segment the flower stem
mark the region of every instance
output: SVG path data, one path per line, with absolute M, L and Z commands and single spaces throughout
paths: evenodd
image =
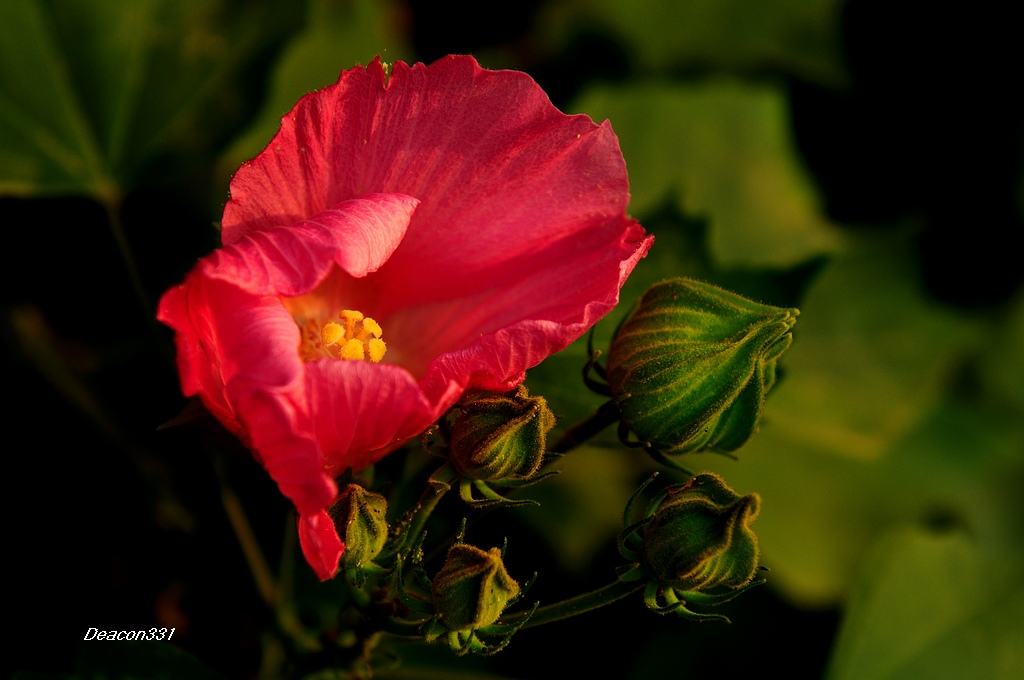
M 619 410 L 613 401 L 608 401 L 599 407 L 596 412 L 584 420 L 568 428 L 550 450 L 556 453 L 566 453 L 576 448 L 619 420 L 620 416 Z
M 147 320 L 153 316 L 153 307 L 142 280 L 140 272 L 127 239 L 121 215 L 121 200 L 119 195 L 113 192 L 103 198 L 102 203 L 106 212 L 112 236 L 114 240 L 130 280 L 135 295 Z
M 357 570 L 343 569 L 343 578 L 357 609 L 361 611 L 365 610 L 370 604 L 370 595 L 361 586 L 358 579 L 358 574 Z
M 455 473 L 446 462 L 428 478 L 428 485 L 415 507 L 399 523 L 400 540 L 396 543 L 395 552 L 402 553 L 412 549 L 432 513 L 445 494 L 451 489 L 452 483 L 455 479 Z
M 642 590 L 643 583 L 617 580 L 598 589 L 538 608 L 521 628 L 531 628 L 581 615 L 613 603 Z M 500 625 L 492 627 L 496 633 L 510 632 L 528 616 L 528 612 L 521 612 L 507 617 Z
M 241 547 L 261 597 L 269 608 L 273 610 L 278 625 L 303 651 L 318 651 L 321 647 L 319 641 L 305 629 L 290 604 L 282 597 L 260 548 L 242 505 L 234 491 L 228 487 L 222 478 L 221 487 L 221 497 L 227 516 Z M 284 549 L 295 549 L 293 544 Z
M 377 625 L 380 631 L 398 637 L 410 639 L 422 639 L 422 634 L 421 630 L 422 624 L 410 622 L 390 618 L 379 621 Z
M 278 597 L 277 589 L 269 568 L 238 498 L 230 488 L 222 484 L 221 493 L 222 502 L 233 530 L 239 542 L 259 593 L 266 604 L 272 608 L 276 608 Z

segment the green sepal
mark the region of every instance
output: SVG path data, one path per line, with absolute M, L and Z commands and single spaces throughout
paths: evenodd
M 760 510 L 760 497 L 755 494 L 739 497 L 718 475 L 707 473 L 698 475 L 683 485 L 670 489 L 661 504 L 642 528 L 642 561 L 657 582 L 680 591 L 703 593 L 716 597 L 745 587 L 754 580 L 760 558 L 757 538 L 750 526 Z
M 345 544 L 345 551 L 342 558 L 344 565 L 349 569 L 373 568 L 372 562 L 382 551 L 388 538 L 389 527 L 386 519 L 387 499 L 382 495 L 369 491 L 357 484 L 349 484 L 341 493 L 338 499 L 329 511 L 337 529 Z
M 547 442 L 547 435 L 555 424 L 555 418 L 543 397 L 530 396 L 525 387 L 520 386 L 516 391 L 504 394 L 480 393 L 467 397 L 453 409 L 448 418 L 450 453 L 450 462 L 458 474 L 465 479 L 486 482 L 517 481 L 530 479 L 539 471 L 543 463 Z
M 501 549 L 493 548 L 486 551 L 466 543 L 456 543 L 450 549 L 444 564 L 432 581 L 433 602 L 438 618 L 449 631 L 471 631 L 491 625 L 497 621 L 508 604 L 520 594 L 520 586 L 505 570 Z
M 756 430 L 767 393 L 776 382 L 777 362 L 792 342 L 791 330 L 800 311 L 761 304 L 713 285 L 685 278 L 676 278 L 653 285 L 616 331 L 607 359 L 608 384 L 623 421 L 647 448 L 666 453 L 680 453 L 703 450 L 732 451 L 742 446 Z

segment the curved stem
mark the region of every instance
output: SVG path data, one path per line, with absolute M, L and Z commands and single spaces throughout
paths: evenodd
M 378 630 L 398 637 L 413 639 L 422 639 L 421 624 L 403 621 L 389 618 L 378 621 L 376 623 Z
M 642 590 L 644 586 L 643 583 L 618 580 L 593 591 L 538 608 L 521 628 L 530 628 L 574 617 L 592 611 L 620 600 Z M 500 625 L 490 627 L 489 632 L 499 633 L 511 631 L 528 616 L 528 612 L 510 615 Z
M 290 602 L 289 586 L 280 586 L 275 580 L 258 542 L 241 502 L 231 487 L 227 483 L 220 458 L 218 455 L 215 459 L 215 466 L 220 483 L 222 503 L 233 531 L 237 538 L 261 598 L 274 613 L 278 626 L 287 635 L 304 651 L 317 651 L 322 648 L 316 637 L 308 632 L 299 619 Z M 294 549 L 294 543 L 289 543 L 286 539 L 285 550 Z
M 445 494 L 451 489 L 452 483 L 456 477 L 451 467 L 446 462 L 428 478 L 428 485 L 417 504 L 410 513 L 399 523 L 405 527 L 400 530 L 400 539 L 396 545 L 395 552 L 400 553 L 407 551 L 413 547 L 432 513 Z
M 238 498 L 233 491 L 222 482 L 221 491 L 222 503 L 249 567 L 255 584 L 261 597 L 269 607 L 276 608 L 278 601 L 278 593 L 276 584 L 243 508 Z
M 620 416 L 619 410 L 613 401 L 608 401 L 599 407 L 595 413 L 586 419 L 568 428 L 551 448 L 554 453 L 566 453 L 581 445 L 605 429 L 619 420 Z
M 139 269 L 127 239 L 121 215 L 121 201 L 118 195 L 113 193 L 103 198 L 102 203 L 107 215 L 110 230 L 130 280 L 135 295 L 147 319 L 153 317 L 153 307 L 145 288 Z

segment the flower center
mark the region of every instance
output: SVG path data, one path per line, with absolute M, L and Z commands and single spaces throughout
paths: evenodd
M 369 360 L 374 363 L 380 362 L 386 353 L 386 344 L 381 338 L 383 328 L 373 319 L 358 311 L 345 309 L 338 314 L 338 320 L 332 320 L 322 323 L 314 319 L 307 319 L 302 328 L 300 353 L 304 361 L 311 361 L 325 356 L 345 360 Z

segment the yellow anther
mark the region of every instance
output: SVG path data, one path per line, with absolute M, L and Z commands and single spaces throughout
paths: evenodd
M 355 337 L 355 328 L 357 323 L 364 319 L 364 315 L 360 311 L 346 309 L 341 311 L 338 315 L 340 319 L 344 320 L 346 335 L 348 337 Z
M 378 322 L 356 310 L 342 310 L 334 320 L 319 321 L 315 318 L 307 318 L 299 321 L 300 331 L 300 341 L 299 352 L 303 361 L 314 361 L 326 357 L 349 360 L 368 360 L 378 364 L 383 358 L 387 350 L 386 343 L 382 340 L 383 330 Z
M 335 322 L 328 322 L 322 327 L 321 334 L 321 340 L 324 346 L 329 346 L 335 344 L 345 336 L 345 329 L 339 324 Z
M 375 320 L 369 317 L 365 317 L 362 321 L 362 326 L 363 334 L 367 334 L 375 338 L 380 338 L 382 335 L 382 328 Z
M 359 340 L 355 339 L 350 339 L 340 348 L 340 358 L 348 360 L 363 360 L 365 355 L 363 343 Z
M 377 338 L 371 338 L 367 343 L 367 347 L 370 360 L 374 363 L 380 362 L 384 356 L 386 351 L 386 345 L 384 341 Z

